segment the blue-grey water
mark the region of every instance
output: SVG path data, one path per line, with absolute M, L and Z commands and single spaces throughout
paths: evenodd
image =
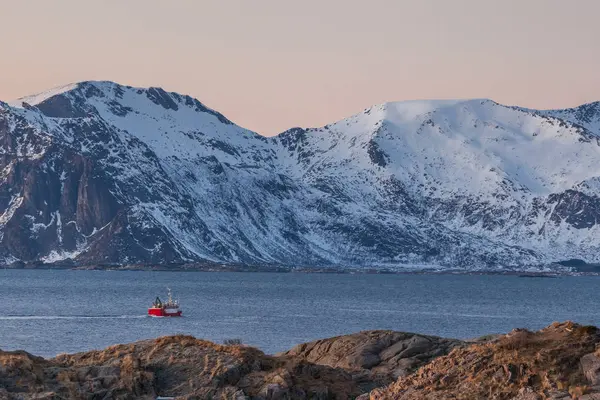
M 256 346 L 269 353 L 285 350 L 301 342 L 364 330 L 385 329 L 416 332 L 456 338 L 471 338 L 490 333 L 506 332 L 517 327 L 537 329 L 556 321 L 571 320 L 587 324 L 600 324 L 600 277 L 563 277 L 555 279 L 523 278 L 512 276 L 424 275 L 354 275 L 250 273 L 152 272 L 17 270 L 0 270 L 0 350 L 22 349 L 41 356 L 103 348 L 109 345 L 170 334 L 183 333 L 219 342 L 229 338 L 240 338 L 244 343 Z M 147 308 L 157 295 L 164 297 L 168 285 L 182 304 L 184 318 L 152 318 L 146 316 Z

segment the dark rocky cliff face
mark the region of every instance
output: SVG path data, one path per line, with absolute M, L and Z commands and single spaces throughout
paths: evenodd
M 16 117 L 17 124 L 9 130 L 9 118 L 0 119 L 0 137 L 3 154 L 0 167 L 5 173 L 5 178 L 0 187 L 0 206 L 9 211 L 10 217 L 4 226 L 1 244 L 5 255 L 25 261 L 35 260 L 53 254 L 48 260 L 59 259 L 64 255 L 75 255 L 83 262 L 95 263 L 125 261 L 129 259 L 135 262 L 152 262 L 156 260 L 164 262 L 182 261 L 182 256 L 173 250 L 170 238 L 157 226 L 141 229 L 134 224 L 136 216 L 132 214 L 132 204 L 127 203 L 127 197 L 136 196 L 140 202 L 155 198 L 150 187 L 141 187 L 133 182 L 122 185 L 115 182 L 114 174 L 122 171 L 110 165 L 113 161 L 130 158 L 124 143 L 103 124 L 97 121 L 70 121 L 66 123 L 68 129 L 77 129 L 77 138 L 68 146 L 44 132 L 37 132 L 23 119 Z M 70 116 L 71 102 L 53 101 L 45 104 L 43 113 L 53 116 Z M 82 153 L 78 146 L 104 144 L 110 145 Z M 150 152 L 145 162 L 154 165 L 154 169 L 160 169 L 154 155 Z M 21 156 L 24 148 L 28 149 L 34 156 Z M 162 177 L 156 176 L 152 179 L 158 183 Z
M 17 160 L 2 167 L 9 168 L 6 184 L 0 186 L 1 194 L 5 209 L 10 207 L 11 201 L 17 193 L 21 195 L 20 204 L 4 228 L 2 243 L 14 257 L 24 260 L 31 260 L 49 253 L 54 250 L 74 251 L 85 241 L 85 237 L 92 235 L 97 227 L 103 227 L 112 222 L 123 207 L 111 192 L 112 183 L 102 173 L 102 167 L 92 159 L 67 151 L 51 148 L 47 154 L 53 162 L 47 164 L 46 159 L 30 160 Z

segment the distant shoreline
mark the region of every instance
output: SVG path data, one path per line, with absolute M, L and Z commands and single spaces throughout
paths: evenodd
M 372 275 L 498 275 L 516 276 L 526 278 L 554 278 L 564 276 L 600 276 L 600 268 L 597 272 L 594 268 L 580 270 L 576 267 L 567 268 L 559 264 L 557 270 L 551 271 L 511 270 L 468 270 L 423 268 L 425 269 L 405 269 L 407 270 L 385 268 L 329 267 L 292 267 L 264 265 L 260 266 L 217 264 L 174 264 L 152 265 L 127 265 L 123 266 L 113 265 L 76 265 L 54 264 L 32 264 L 23 265 L 7 265 L 0 268 L 16 270 L 59 270 L 132 271 L 191 272 L 226 272 L 259 273 L 294 273 L 317 274 Z

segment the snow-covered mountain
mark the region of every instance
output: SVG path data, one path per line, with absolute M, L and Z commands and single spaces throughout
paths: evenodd
M 382 104 L 317 130 L 294 128 L 274 137 L 264 137 L 240 127 L 193 98 L 157 88 L 140 89 L 109 82 L 82 82 L 0 105 L 0 256 L 5 262 L 42 260 L 48 262 L 71 259 L 78 263 L 167 263 L 205 260 L 256 264 L 376 266 L 435 266 L 470 269 L 523 268 L 571 258 L 600 262 L 600 102 L 566 110 L 540 111 L 500 105 L 490 100 L 420 101 Z

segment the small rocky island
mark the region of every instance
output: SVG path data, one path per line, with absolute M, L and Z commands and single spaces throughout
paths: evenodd
M 22 351 L 0 351 L 0 399 L 152 399 L 161 398 L 194 399 L 343 399 L 377 400 L 388 399 L 502 399 L 511 400 L 574 399 L 589 400 L 600 399 L 600 329 L 566 322 L 554 324 L 537 332 L 517 329 L 506 335 L 494 335 L 470 341 L 460 341 L 416 334 L 390 331 L 368 331 L 301 344 L 286 352 L 269 356 L 257 349 L 237 344 L 223 345 L 181 335 L 112 346 L 104 350 L 57 356 L 52 359 L 44 359 Z

